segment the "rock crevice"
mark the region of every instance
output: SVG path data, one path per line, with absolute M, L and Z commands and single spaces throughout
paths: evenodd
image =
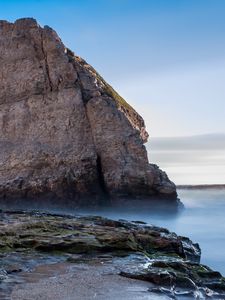
M 54 91 L 53 90 L 53 86 L 51 81 L 49 69 L 48 62 L 47 54 L 45 53 L 44 46 L 43 32 L 41 32 L 41 48 L 44 58 L 45 72 L 48 84 L 50 88 L 50 92 Z

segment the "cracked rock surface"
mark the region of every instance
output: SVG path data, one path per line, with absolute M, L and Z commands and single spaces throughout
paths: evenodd
M 132 198 L 143 197 L 147 199 L 153 197 L 172 199 L 176 199 L 176 187 L 157 166 L 149 164 L 146 150 L 143 144 L 147 141 L 148 136 L 143 119 L 126 101 L 115 92 L 93 68 L 82 59 L 66 48 L 54 30 L 47 26 L 42 29 L 34 19 L 18 19 L 15 23 L 0 20 L 0 178 L 0 201 L 11 199 L 17 201 L 21 199 L 45 201 L 50 200 L 72 203 L 76 206 L 99 203 L 104 199 L 111 199 L 128 197 Z

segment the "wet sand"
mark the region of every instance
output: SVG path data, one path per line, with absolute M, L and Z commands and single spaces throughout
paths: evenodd
M 24 274 L 24 277 L 27 277 L 27 283 L 15 286 L 11 295 L 12 300 L 77 300 L 87 300 L 91 299 L 104 300 L 127 300 L 167 299 L 162 296 L 154 295 L 147 290 L 153 286 L 151 283 L 126 278 L 119 276 L 117 269 L 108 264 L 99 263 L 94 265 L 61 263 L 59 264 L 47 265 L 38 267 L 34 272 Z

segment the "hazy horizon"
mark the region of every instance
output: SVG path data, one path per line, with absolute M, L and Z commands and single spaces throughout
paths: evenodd
M 148 152 L 150 162 L 158 164 L 177 185 L 181 185 L 216 184 L 225 184 L 225 134 L 208 134 L 200 135 L 185 137 L 150 138 L 148 143 L 146 145 Z
M 192 138 L 205 137 L 209 138 L 212 137 L 216 137 L 225 138 L 225 132 L 201 132 L 203 133 L 195 134 L 191 135 L 191 134 L 184 135 L 180 135 L 160 136 L 154 136 L 150 135 L 149 138 L 149 140 L 154 139 L 165 139 L 176 138 Z M 223 144 L 223 141 L 222 142 Z

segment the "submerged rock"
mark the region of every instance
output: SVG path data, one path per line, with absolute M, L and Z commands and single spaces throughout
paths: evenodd
M 50 200 L 54 202 L 62 200 L 64 205 L 72 203 L 76 206 L 99 203 L 109 198 L 112 204 L 114 198 L 156 198 L 177 199 L 176 187 L 157 166 L 149 164 L 146 150 L 143 144 L 147 141 L 148 136 L 143 119 L 139 115 L 124 99 L 117 94 L 93 68 L 82 59 L 66 48 L 54 30 L 47 26 L 41 28 L 34 19 L 18 19 L 15 23 L 0 20 L 0 125 L 1 129 L 0 144 L 0 196 L 1 202 L 11 199 L 17 203 L 21 199 L 33 200 L 45 203 Z
M 225 280 L 219 272 L 212 271 L 209 267 L 196 263 L 186 260 L 175 258 L 162 257 L 150 260 L 149 265 L 134 270 L 122 271 L 120 275 L 127 277 L 151 282 L 160 286 L 171 288 L 179 288 L 195 290 L 200 287 L 204 287 L 216 291 L 225 292 Z

